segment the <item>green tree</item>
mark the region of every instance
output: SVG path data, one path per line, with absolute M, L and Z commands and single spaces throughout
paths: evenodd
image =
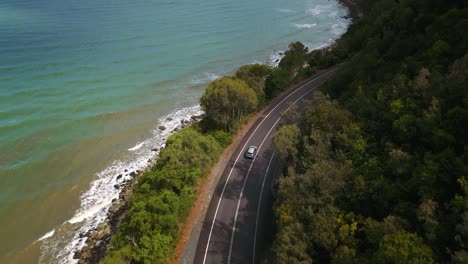
M 309 50 L 300 42 L 294 42 L 289 45 L 289 49 L 285 52 L 283 57 L 278 65 L 280 69 L 286 70 L 289 74 L 290 79 L 292 79 L 304 65 L 308 59 L 307 55 Z
M 234 76 L 244 81 L 248 86 L 254 90 L 257 96 L 259 103 L 263 104 L 265 100 L 265 83 L 266 79 L 270 74 L 272 70 L 268 66 L 261 64 L 251 64 L 240 67 L 236 72 Z
M 278 95 L 287 88 L 290 83 L 290 79 L 288 71 L 284 69 L 278 68 L 274 69 L 273 69 L 271 73 L 267 78 L 265 82 L 265 95 L 267 99 L 271 99 L 276 96 Z
M 273 139 L 273 148 L 280 158 L 293 162 L 296 158 L 298 151 L 297 147 L 299 143 L 301 135 L 299 127 L 295 124 L 283 126 L 274 134 Z
M 272 248 L 272 252 L 271 263 L 280 264 L 286 263 L 297 264 L 309 264 L 313 262 L 309 254 L 307 254 L 308 246 L 305 231 L 303 225 L 299 223 L 295 223 L 287 226 L 278 233 L 278 238 Z
M 286 51 L 277 68 L 272 70 L 265 82 L 265 94 L 267 99 L 271 99 L 279 94 L 286 89 L 291 82 L 294 78 L 303 68 L 307 64 L 308 56 L 308 50 L 302 43 L 298 42 L 294 42 L 289 45 L 289 49 Z
M 211 120 L 219 126 L 227 130 L 231 129 L 235 122 L 257 109 L 258 101 L 255 91 L 251 88 L 243 81 L 237 78 L 229 77 L 223 77 L 210 83 L 201 98 L 200 101 L 202 108 L 205 112 L 207 118 Z
M 426 239 L 431 242 L 433 242 L 436 238 L 436 229 L 439 223 L 436 214 L 437 207 L 438 207 L 437 203 L 431 200 L 423 200 L 419 206 L 418 208 L 417 215 L 418 220 L 421 222 L 425 235 Z
M 415 234 L 404 232 L 400 232 L 384 236 L 379 248 L 374 257 L 375 263 L 393 263 L 422 264 L 433 263 L 432 253 L 430 248 L 424 244 L 423 240 Z

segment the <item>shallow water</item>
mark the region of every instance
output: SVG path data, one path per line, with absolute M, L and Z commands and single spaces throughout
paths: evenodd
M 155 154 L 150 149 L 162 145 L 170 129 L 163 133 L 157 129 L 161 121 L 171 128 L 200 110 L 195 105 L 206 83 L 245 64 L 257 62 L 272 63 L 290 42 L 299 40 L 311 48 L 320 47 L 330 42 L 345 31 L 349 21 L 342 18 L 347 11 L 334 1 L 322 0 L 193 1 L 93 0 L 2 0 L 0 7 L 0 263 L 36 263 L 39 258 L 45 263 L 68 262 L 73 250 L 81 244 L 75 239 L 77 234 L 101 221 L 112 200 L 119 192 L 113 188 L 118 174 L 126 168 L 136 169 L 144 167 Z M 175 119 L 166 122 L 166 115 Z

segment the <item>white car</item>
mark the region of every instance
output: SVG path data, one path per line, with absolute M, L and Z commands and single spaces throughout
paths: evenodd
M 257 150 L 257 147 L 255 146 L 250 146 L 247 150 L 244 155 L 244 157 L 252 159 L 254 158 Z

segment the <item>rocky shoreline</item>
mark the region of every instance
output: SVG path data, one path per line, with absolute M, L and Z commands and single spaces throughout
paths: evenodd
M 349 16 L 347 16 L 353 20 L 353 22 L 362 17 L 363 14 L 361 6 L 361 0 L 339 0 L 339 1 L 343 6 L 347 7 L 349 11 Z
M 151 163 L 144 172 L 138 170 L 129 172 L 126 168 L 123 173 L 117 176 L 117 180 L 124 176 L 131 176 L 131 179 L 126 181 L 121 184 L 116 184 L 114 187 L 121 190 L 119 198 L 112 201 L 112 205 L 109 209 L 107 214 L 106 221 L 100 224 L 94 229 L 90 230 L 86 233 L 79 234 L 79 238 L 86 240 L 86 246 L 79 251 L 75 251 L 73 258 L 80 264 L 85 264 L 98 263 L 105 257 L 105 253 L 111 246 L 110 240 L 117 231 L 120 224 L 124 219 L 129 208 L 128 204 L 134 188 L 145 171 L 150 169 L 156 164 L 157 156 L 152 160 L 147 161 Z M 181 120 L 181 125 L 170 132 L 172 134 L 183 128 L 190 126 L 202 120 L 203 116 L 197 116 L 193 115 L 189 120 Z M 161 148 L 157 147 L 153 148 L 152 151 L 157 152 L 164 148 L 163 145 Z M 161 125 L 158 129 L 164 130 L 167 128 Z

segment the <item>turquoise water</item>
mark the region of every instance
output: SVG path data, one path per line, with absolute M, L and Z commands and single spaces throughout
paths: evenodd
M 154 130 L 165 115 L 186 118 L 197 112 L 198 108 L 186 108 L 195 105 L 207 82 L 221 75 L 230 73 L 241 65 L 257 62 L 273 63 L 291 41 L 301 41 L 311 48 L 317 48 L 330 43 L 346 30 L 349 21 L 342 18 L 347 11 L 336 2 L 325 0 L 259 0 L 255 1 L 199 0 L 132 1 L 124 0 L 2 0 L 0 7 L 0 259 L 19 259 L 36 262 L 40 254 L 43 262 L 62 262 L 76 244 L 68 244 L 76 235 L 70 230 L 82 230 L 85 222 L 96 221 L 97 212 L 104 213 L 115 193 L 107 195 L 90 192 L 90 183 L 99 179 L 113 178 L 125 165 L 134 168 L 143 166 L 142 160 L 155 155 L 148 150 L 155 144 L 161 144 L 166 136 Z M 41 248 L 37 254 L 26 250 L 34 244 Z M 52 230 L 51 236 L 41 240 L 37 239 Z M 96 203 L 106 201 L 105 206 L 93 207 Z M 182 113 L 173 113 L 180 109 L 187 109 Z M 61 247 L 70 249 L 60 253 Z

